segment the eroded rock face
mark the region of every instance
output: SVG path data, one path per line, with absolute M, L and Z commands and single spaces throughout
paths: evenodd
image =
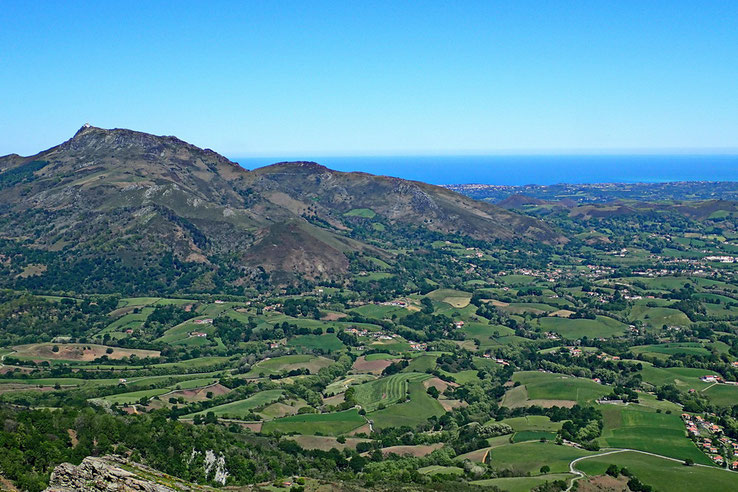
M 141 477 L 136 474 L 121 467 L 127 464 L 126 460 L 118 457 L 110 456 L 104 458 L 94 457 L 86 457 L 78 467 L 68 463 L 59 464 L 52 473 L 50 479 L 50 486 L 43 492 L 64 492 L 81 491 L 104 492 L 166 492 L 206 490 L 202 488 L 190 487 L 181 483 L 173 483 L 173 488 Z M 151 470 L 141 470 L 147 473 L 158 473 Z

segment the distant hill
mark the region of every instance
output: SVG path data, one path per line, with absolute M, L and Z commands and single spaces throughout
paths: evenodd
M 70 283 L 83 282 L 88 290 L 114 291 L 123 283 L 147 291 L 166 290 L 211 290 L 215 285 L 237 287 L 262 282 L 289 283 L 298 278 L 340 278 L 348 269 L 347 253 L 367 252 L 377 256 L 392 257 L 379 242 L 357 237 L 355 231 L 370 222 L 383 229 L 384 242 L 390 244 L 400 229 L 417 228 L 441 234 L 458 234 L 481 240 L 527 240 L 556 244 L 567 240 L 539 220 L 472 199 L 435 185 L 361 173 L 341 173 L 312 162 L 279 163 L 250 172 L 211 150 L 199 148 L 171 136 L 159 136 L 123 129 L 108 130 L 85 125 L 67 142 L 29 157 L 11 155 L 0 158 L 0 253 L 12 259 L 5 265 L 17 285 L 28 287 L 51 286 L 59 288 Z
M 527 196 L 522 194 L 514 194 L 496 204 L 502 208 L 509 209 L 513 209 L 522 207 L 528 205 L 544 205 L 550 203 L 545 200 Z
M 703 222 L 708 221 L 727 230 L 733 230 L 738 219 L 738 201 L 724 200 L 702 200 L 656 201 L 652 202 L 620 199 L 604 203 L 593 202 L 587 203 L 577 203 L 569 199 L 555 200 L 545 200 L 524 195 L 516 194 L 501 201 L 497 204 L 505 209 L 520 211 L 536 217 L 545 217 L 555 212 L 562 213 L 573 219 L 584 220 L 634 216 L 667 219 L 669 215 L 678 215 L 688 219 Z

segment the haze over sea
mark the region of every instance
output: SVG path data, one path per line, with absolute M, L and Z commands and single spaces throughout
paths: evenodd
M 307 160 L 314 161 L 339 171 L 358 171 L 422 181 L 434 184 L 459 184 L 472 183 L 502 185 L 511 185 L 573 183 L 620 183 L 686 181 L 738 181 L 738 155 L 510 155 L 476 156 L 465 155 L 461 156 L 367 156 L 345 157 L 340 156 L 287 158 L 263 157 L 233 158 L 248 170 L 282 161 Z

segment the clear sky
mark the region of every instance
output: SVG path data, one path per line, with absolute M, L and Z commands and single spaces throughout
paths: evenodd
M 101 2 L 2 0 L 0 16 L 0 153 L 31 154 L 66 140 L 85 122 L 102 127 L 122 127 L 175 136 L 230 156 L 420 154 L 588 152 L 735 151 L 738 147 L 738 4 L 735 0 L 539 1 L 303 1 L 188 2 L 184 1 Z

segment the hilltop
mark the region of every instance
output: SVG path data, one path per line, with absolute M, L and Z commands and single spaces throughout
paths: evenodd
M 421 242 L 427 234 L 464 236 L 482 241 L 521 240 L 558 244 L 567 240 L 539 220 L 472 199 L 443 188 L 423 183 L 361 173 L 341 173 L 312 162 L 287 162 L 249 171 L 211 150 L 202 149 L 171 136 L 160 136 L 124 129 L 105 129 L 84 125 L 69 141 L 27 158 L 14 154 L 0 158 L 0 236 L 3 250 L 12 258 L 9 271 L 17 286 L 63 289 L 84 280 L 87 288 L 98 291 L 209 290 L 216 285 L 238 290 L 245 285 L 289 284 L 302 279 L 340 279 L 351 268 L 348 256 L 357 254 L 392 259 L 398 240 L 407 241 L 409 235 Z

